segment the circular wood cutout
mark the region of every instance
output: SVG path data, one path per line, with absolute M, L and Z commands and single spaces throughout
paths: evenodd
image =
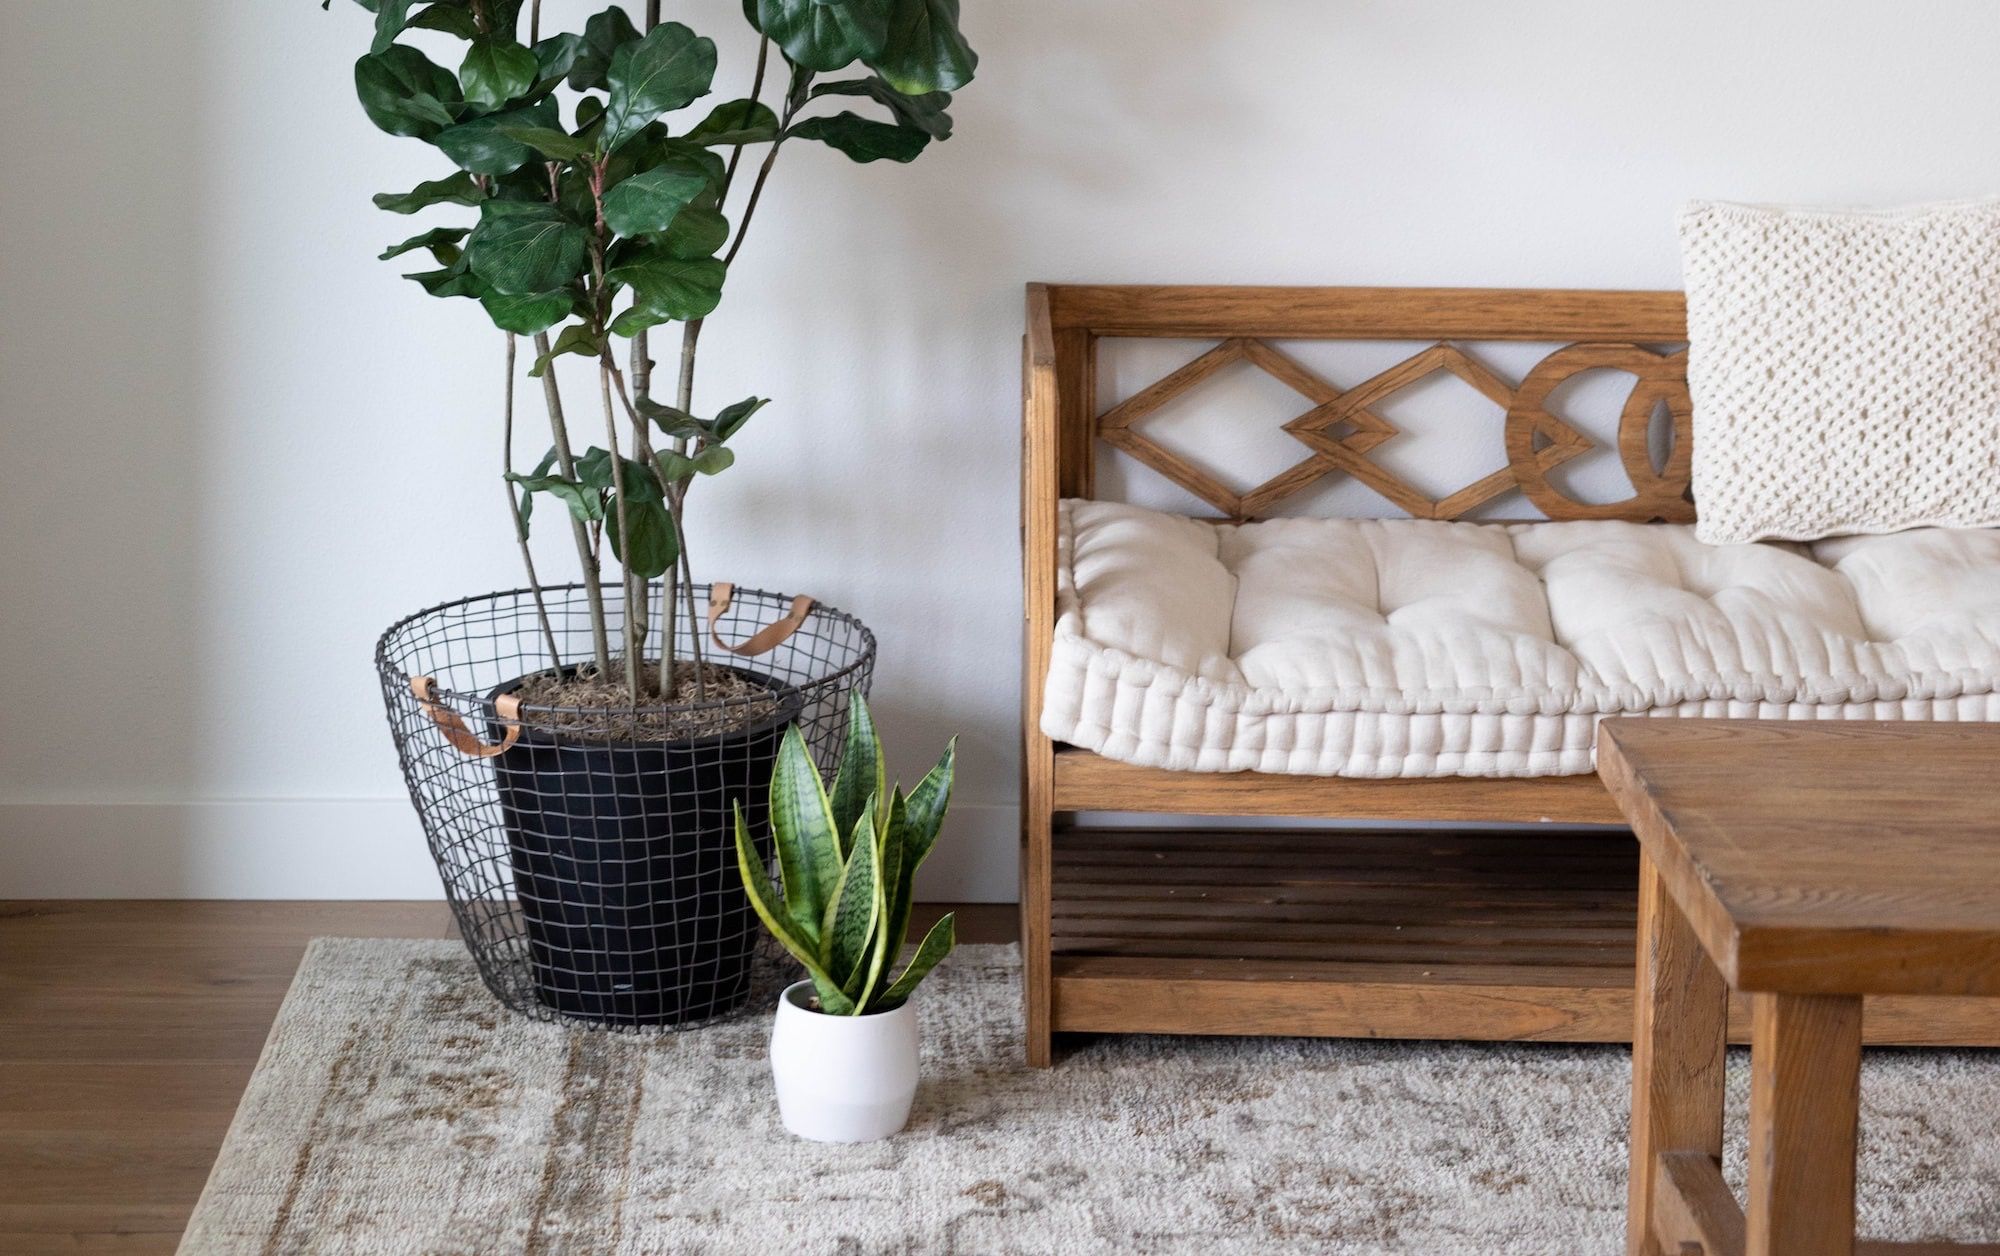
M 1524 496 L 1552 520 L 1611 519 L 1686 523 L 1695 520 L 1694 503 L 1688 498 L 1692 452 L 1691 406 L 1685 378 L 1686 351 L 1665 355 L 1631 344 L 1575 344 L 1559 350 L 1538 362 L 1519 386 L 1506 416 L 1505 444 L 1510 469 Z M 1556 387 L 1573 376 L 1594 370 L 1615 370 L 1636 377 L 1620 413 L 1616 448 L 1634 491 L 1632 498 L 1610 503 L 1581 503 L 1551 484 L 1536 446 L 1537 437 L 1559 444 L 1587 439 L 1548 411 L 1545 403 Z M 1664 402 L 1672 422 L 1672 440 L 1664 467 L 1655 469 L 1648 448 L 1653 411 Z

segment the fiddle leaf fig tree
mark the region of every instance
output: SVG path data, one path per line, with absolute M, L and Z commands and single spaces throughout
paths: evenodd
M 729 443 L 766 400 L 752 396 L 712 411 L 695 408 L 694 375 L 702 321 L 716 309 L 780 152 L 795 140 L 824 145 L 858 162 L 908 162 L 951 134 L 950 95 L 970 81 L 978 60 L 958 28 L 958 0 L 744 0 L 743 15 L 760 36 L 754 64 L 740 72 L 748 94 L 711 103 L 719 70 L 715 43 L 645 2 L 639 21 L 617 4 L 590 17 L 579 32 L 543 32 L 539 0 L 357 0 L 374 17 L 368 50 L 354 65 L 359 105 L 380 130 L 432 146 L 440 157 L 438 177 L 373 197 L 377 208 L 405 216 L 441 210 L 456 221 L 419 231 L 383 250 L 383 260 L 427 256 L 435 265 L 406 275 L 432 297 L 473 299 L 507 338 L 506 487 L 516 536 L 554 667 L 562 666 L 527 542 L 536 497 L 551 497 L 566 515 L 591 617 L 593 653 L 579 673 L 622 688 L 635 706 L 657 693 L 672 703 L 685 675 L 675 657 L 675 618 L 695 615 L 684 524 L 687 499 L 698 478 L 726 471 L 736 456 Z M 549 424 L 550 448 L 532 472 L 516 473 L 512 457 L 517 336 L 533 337 L 527 375 L 538 381 Z M 600 446 L 577 434 L 553 364 L 572 355 L 594 363 Z M 651 334 L 679 325 L 679 361 L 664 395 L 655 395 Z M 605 610 L 606 546 L 623 582 L 622 640 L 614 643 Z M 705 684 L 697 632 L 687 675 L 697 697 Z

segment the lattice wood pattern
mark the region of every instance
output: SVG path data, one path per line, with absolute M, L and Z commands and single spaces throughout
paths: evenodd
M 1685 381 L 1685 351 L 1665 354 L 1631 343 L 1578 343 L 1554 351 L 1534 366 L 1522 381 L 1513 384 L 1453 343 L 1439 342 L 1350 388 L 1336 386 L 1261 338 L 1231 337 L 1096 417 L 1095 435 L 1235 520 L 1255 519 L 1329 475 L 1343 474 L 1359 481 L 1417 519 L 1456 519 L 1515 490 L 1550 518 L 1688 522 L 1695 517 L 1689 490 L 1691 458 L 1691 409 Z M 1248 362 L 1293 389 L 1314 405 L 1282 428 L 1309 451 L 1306 457 L 1260 484 L 1238 494 L 1216 475 L 1148 437 L 1139 427 L 1145 418 L 1236 362 Z M 1444 496 L 1435 499 L 1367 455 L 1403 432 L 1370 407 L 1440 371 L 1454 375 L 1505 410 L 1504 466 Z M 1634 491 L 1629 499 L 1607 503 L 1579 502 L 1550 480 L 1551 470 L 1591 450 L 1595 442 L 1547 409 L 1547 400 L 1558 384 L 1593 369 L 1629 373 L 1635 380 L 1620 412 L 1615 446 Z M 1649 449 L 1653 416 L 1662 404 L 1671 418 L 1672 442 L 1664 467 L 1655 468 Z

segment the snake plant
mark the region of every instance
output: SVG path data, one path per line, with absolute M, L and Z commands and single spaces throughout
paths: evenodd
M 760 919 L 809 973 L 822 1012 L 845 1016 L 887 1011 L 899 1006 L 954 945 L 954 917 L 948 913 L 931 928 L 899 975 L 890 975 L 905 943 L 911 914 L 914 874 L 935 843 L 948 807 L 954 770 L 955 740 L 909 796 L 887 785 L 883 750 L 865 701 L 857 692 L 852 699 L 844 754 L 829 792 L 796 724 L 786 732 L 770 787 L 770 816 L 783 893 L 773 886 L 738 805 L 735 832 L 738 865 L 748 896 Z

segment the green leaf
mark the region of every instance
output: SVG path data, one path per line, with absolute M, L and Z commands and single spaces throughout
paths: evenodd
M 927 933 L 909 964 L 876 1002 L 878 1010 L 889 1010 L 907 1000 L 918 985 L 955 946 L 955 914 L 947 913 Z
M 577 519 L 587 522 L 598 522 L 604 519 L 604 506 L 602 493 L 564 477 L 545 473 L 529 476 L 509 473 L 506 478 L 518 484 L 529 493 L 546 492 L 564 502 Z
M 487 285 L 468 271 L 465 260 L 462 256 L 456 261 L 439 270 L 407 274 L 403 277 L 418 283 L 433 297 L 482 297 L 488 290 Z
M 628 237 L 666 230 L 680 212 L 711 185 L 702 175 L 663 165 L 632 176 L 612 187 L 603 197 L 603 211 L 606 225 L 619 235 Z
M 466 235 L 466 229 L 441 227 L 429 230 L 390 247 L 378 255 L 378 260 L 387 260 L 418 249 L 432 249 L 435 256 L 435 246 L 453 246 Z M 439 257 L 440 264 L 450 266 L 455 258 Z
M 809 940 L 802 937 L 781 911 L 742 814 L 740 803 L 735 803 L 735 840 L 738 871 L 754 910 L 766 927 L 805 968 L 814 982 L 824 1011 L 837 1015 L 852 1015 L 857 1009 L 839 990 L 839 986 L 819 963 L 817 935 Z
M 525 145 L 548 158 L 561 161 L 576 161 L 590 156 L 594 151 L 592 145 L 557 128 L 532 126 L 500 126 L 499 130 L 505 137 Z
M 657 498 L 658 488 L 650 469 L 628 460 L 625 465 L 626 492 L 624 499 L 626 523 L 630 530 L 629 542 L 622 536 L 616 500 L 605 507 L 606 534 L 613 552 L 629 572 L 649 580 L 658 578 L 674 567 L 679 557 L 679 538 L 665 504 Z M 653 498 L 644 497 L 638 489 L 640 483 L 652 486 Z
M 869 58 L 869 64 L 895 90 L 912 96 L 935 91 L 956 91 L 971 80 L 979 60 L 958 29 L 959 0 L 889 0 L 888 35 L 879 57 Z
M 824 786 L 799 727 L 795 723 L 786 730 L 772 777 L 769 798 L 772 827 L 788 909 L 801 930 L 810 934 L 816 948 L 821 939 L 823 919 L 833 900 L 842 869 L 839 840 Z
M 886 9 L 880 0 L 757 0 L 753 24 L 777 43 L 791 63 L 804 69 L 823 72 L 841 69 L 858 59 L 872 58 L 884 51 L 889 32 Z
M 711 426 L 713 437 L 717 442 L 726 441 L 739 431 L 754 413 L 769 403 L 769 399 L 752 396 L 726 407 L 719 413 Z
M 439 180 L 428 181 L 405 193 L 379 193 L 371 199 L 377 208 L 394 213 L 409 214 L 433 205 L 447 203 L 477 206 L 486 198 L 468 173 L 461 171 Z
M 582 36 L 583 46 L 575 56 L 569 71 L 569 87 L 580 91 L 602 89 L 606 86 L 605 77 L 613 57 L 620 47 L 639 39 L 638 32 L 623 9 L 615 5 L 587 19 Z
M 955 771 L 955 738 L 953 738 L 938 762 L 925 776 L 910 796 L 908 810 L 910 861 L 911 872 L 925 859 L 935 843 L 950 803 Z
M 498 292 L 509 294 L 543 294 L 565 285 L 582 270 L 588 240 L 584 230 L 566 218 L 558 207 L 544 202 L 487 201 L 481 205 L 481 220 L 465 244 L 470 270 Z
M 858 689 L 851 693 L 843 753 L 830 796 L 833 819 L 839 833 L 848 833 L 862 816 L 862 806 L 872 798 L 887 806 L 888 796 L 885 761 L 880 740 L 866 702 Z
M 517 477 L 510 469 L 505 477 L 509 482 L 517 484 L 546 476 L 556 461 L 558 452 L 552 445 L 535 469 L 526 477 Z M 533 491 L 522 491 L 518 496 L 519 533 L 524 538 L 529 535 L 534 495 Z
M 527 374 L 532 378 L 540 378 L 555 358 L 568 354 L 592 357 L 600 356 L 602 343 L 588 326 L 583 324 L 574 324 L 565 328 L 555 339 L 549 351 L 538 356 Z
M 848 855 L 832 902 L 823 921 L 821 944 L 822 964 L 850 996 L 860 988 L 861 967 L 879 920 L 879 851 L 870 814 L 862 816 L 850 838 Z
M 716 210 L 698 205 L 690 205 L 677 216 L 661 240 L 669 255 L 677 259 L 690 260 L 711 257 L 727 242 L 730 227 L 727 219 Z
M 550 85 L 571 73 L 579 57 L 584 54 L 588 46 L 582 36 L 573 32 L 563 32 L 538 41 L 532 49 L 537 61 L 537 88 Z
M 727 146 L 759 143 L 775 140 L 779 124 L 776 114 L 767 106 L 755 100 L 739 99 L 716 105 L 706 118 L 687 133 L 685 139 L 709 146 Z
M 569 316 L 573 307 L 573 297 L 563 289 L 534 294 L 509 294 L 489 291 L 480 297 L 481 303 L 496 326 L 506 331 L 522 334 L 531 334 L 540 332 Z
M 528 146 L 508 133 L 525 128 L 556 129 L 557 116 L 555 100 L 548 99 L 534 104 L 473 119 L 450 128 L 437 135 L 433 142 L 461 168 L 476 174 L 499 175 L 510 173 L 528 162 L 533 154 Z
M 645 327 L 668 321 L 682 321 L 705 316 L 718 306 L 726 271 L 723 263 L 715 259 L 678 259 L 662 246 L 643 247 L 628 261 L 607 272 L 610 277 L 634 289 L 634 306 L 614 321 L 612 331 L 628 336 Z
M 669 436 L 678 439 L 695 439 L 707 437 L 710 433 L 708 427 L 693 416 L 677 408 L 656 402 L 646 397 L 640 397 L 635 402 L 636 408 L 646 415 Z
M 678 22 L 666 22 L 652 29 L 641 40 L 618 47 L 605 76 L 609 91 L 605 116 L 604 151 L 611 151 L 663 113 L 681 108 L 709 91 L 716 65 L 715 45 Z
M 908 163 L 921 153 L 931 137 L 921 130 L 867 119 L 851 112 L 843 112 L 830 117 L 812 118 L 793 124 L 787 136 L 818 140 L 844 153 L 856 162 L 866 163 L 881 159 Z
M 453 124 L 461 99 L 457 82 L 452 75 L 412 48 L 396 45 L 363 56 L 354 65 L 355 90 L 365 113 L 383 131 L 396 135 L 430 139 Z
M 459 77 L 466 102 L 481 110 L 492 110 L 527 94 L 537 82 L 539 64 L 535 53 L 510 40 L 480 38 L 473 42 L 460 67 Z
M 379 0 L 375 10 L 375 26 L 371 52 L 380 53 L 391 45 L 407 24 L 407 13 L 412 0 Z
M 869 955 L 867 975 L 857 994 L 857 1003 L 866 1009 L 889 962 L 901 952 L 910 906 L 905 888 L 905 801 L 899 789 L 893 796 L 880 826 L 877 881 L 878 915 L 875 943 Z
M 407 22 L 406 27 L 439 31 L 467 40 L 478 38 L 480 34 L 476 20 L 468 8 L 452 0 L 441 0 L 428 6 Z
M 878 76 L 815 85 L 810 91 L 810 98 L 838 95 L 866 97 L 878 101 L 888 108 L 899 125 L 919 130 L 938 140 L 949 139 L 953 123 L 947 111 L 952 96 L 947 92 L 932 92 L 914 96 L 897 91 Z

